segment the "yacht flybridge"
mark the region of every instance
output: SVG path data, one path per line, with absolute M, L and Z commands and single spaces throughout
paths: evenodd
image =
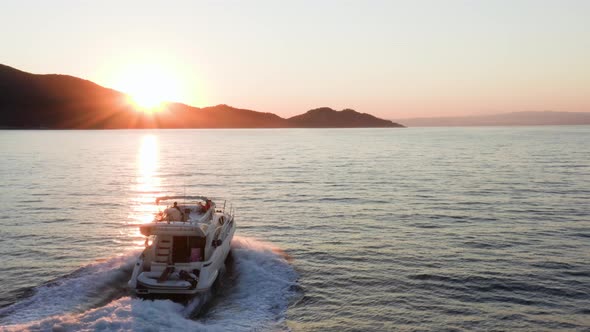
M 140 297 L 155 295 L 165 296 L 184 295 L 190 296 L 210 289 L 217 279 L 230 251 L 230 246 L 236 227 L 234 221 L 233 208 L 226 209 L 225 202 L 222 207 L 218 207 L 212 200 L 203 196 L 165 196 L 156 199 L 156 203 L 159 207 L 159 211 L 152 222 L 140 226 L 140 233 L 146 236 L 146 248 L 138 258 L 128 285 L 131 290 Z M 163 206 L 167 207 L 162 211 Z

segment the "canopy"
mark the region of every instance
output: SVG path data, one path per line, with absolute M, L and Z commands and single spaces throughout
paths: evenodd
M 173 200 L 173 199 L 178 200 L 201 200 L 205 201 L 210 198 L 208 198 L 204 196 L 164 196 L 160 197 L 157 197 L 156 200 L 156 204 L 159 204 L 160 201 Z

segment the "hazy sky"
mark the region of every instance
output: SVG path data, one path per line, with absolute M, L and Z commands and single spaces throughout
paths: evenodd
M 108 87 L 133 90 L 139 81 L 167 92 L 168 97 L 196 106 L 224 104 L 290 116 L 317 107 L 350 108 L 388 118 L 477 114 L 529 110 L 590 111 L 590 1 L 499 1 L 279 1 L 22 1 L 2 0 L 0 7 L 0 62 L 29 72 L 70 74 L 88 79 Z

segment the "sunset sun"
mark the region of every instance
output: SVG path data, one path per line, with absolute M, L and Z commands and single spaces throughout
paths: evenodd
M 157 65 L 131 65 L 120 72 L 116 82 L 116 89 L 120 90 L 128 95 L 130 103 L 134 106 L 137 111 L 151 113 L 159 111 L 165 102 L 177 101 L 182 100 L 181 91 L 178 81 L 173 72 Z

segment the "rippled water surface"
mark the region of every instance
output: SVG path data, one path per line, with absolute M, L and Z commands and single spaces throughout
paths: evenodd
M 590 126 L 556 127 L 303 130 L 42 131 L 0 131 L 0 283 L 0 330 L 155 330 L 432 331 L 448 330 L 465 331 L 590 331 Z M 238 232 L 233 244 L 233 257 L 223 282 L 223 289 L 202 306 L 199 299 L 185 305 L 168 301 L 143 301 L 130 297 L 125 287 L 134 259 L 144 244 L 135 224 L 149 220 L 156 195 L 171 194 L 205 194 L 231 201 L 237 212 Z

